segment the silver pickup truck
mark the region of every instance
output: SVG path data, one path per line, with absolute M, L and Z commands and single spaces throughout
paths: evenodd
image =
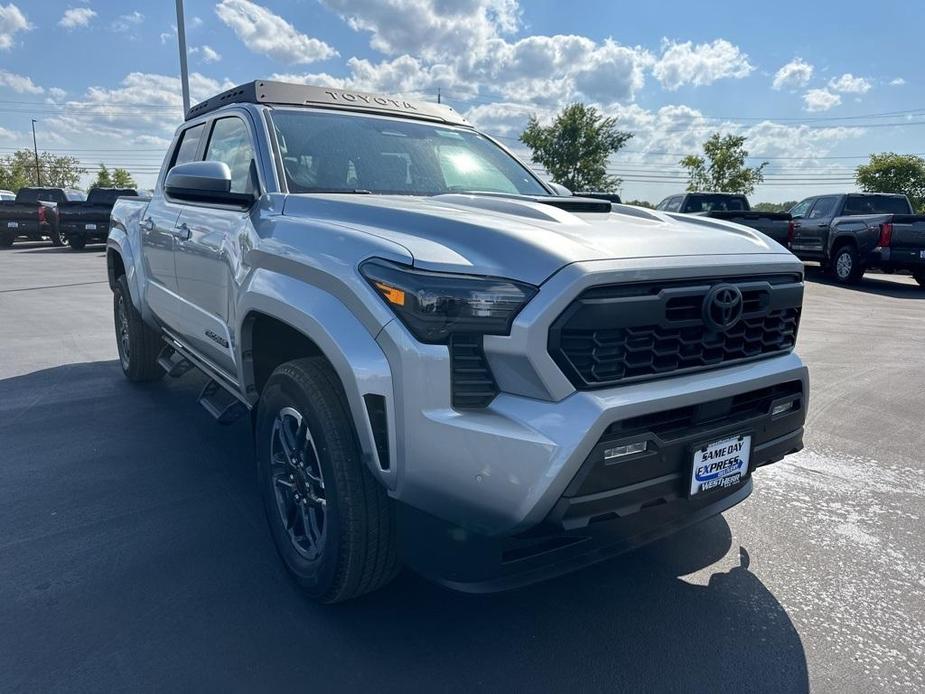
M 751 494 L 753 470 L 801 449 L 809 374 L 794 350 L 803 296 L 802 264 L 785 249 L 752 230 L 710 219 L 693 222 L 603 200 L 559 196 L 507 150 L 445 106 L 347 91 L 259 81 L 234 88 L 192 108 L 172 143 L 151 198 L 120 199 L 113 209 L 107 254 L 120 361 L 129 380 L 147 381 L 197 368 L 208 377 L 200 401 L 221 423 L 249 414 L 253 425 L 260 488 L 272 537 L 286 566 L 314 600 L 334 603 L 374 589 L 391 580 L 402 563 L 449 586 L 479 593 L 518 586 L 598 561 L 727 509 Z

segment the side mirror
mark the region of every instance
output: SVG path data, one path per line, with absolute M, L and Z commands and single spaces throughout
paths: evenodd
M 249 206 L 256 197 L 251 193 L 231 192 L 232 180 L 230 168 L 223 162 L 213 161 L 185 162 L 174 167 L 168 172 L 165 182 L 165 192 L 169 197 L 184 201 Z
M 557 196 L 564 196 L 568 197 L 572 196 L 572 192 L 566 187 L 556 183 L 552 182 L 548 182 L 548 185 L 553 189 Z

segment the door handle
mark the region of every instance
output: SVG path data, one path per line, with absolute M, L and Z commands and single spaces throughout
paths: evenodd
M 181 240 L 188 240 L 191 236 L 191 230 L 189 226 L 184 222 L 175 228 L 174 235 Z
M 141 221 L 140 225 L 140 229 L 145 232 L 150 232 L 154 230 L 155 226 L 154 221 L 152 217 L 147 217 Z

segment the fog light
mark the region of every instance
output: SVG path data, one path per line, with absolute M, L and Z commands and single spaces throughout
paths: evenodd
M 604 460 L 607 461 L 643 452 L 647 449 L 648 441 L 640 441 L 603 450 L 604 451 Z
M 796 400 L 792 400 L 785 403 L 783 403 L 773 406 L 771 414 L 773 416 L 779 415 L 785 413 L 794 409 L 797 401 Z

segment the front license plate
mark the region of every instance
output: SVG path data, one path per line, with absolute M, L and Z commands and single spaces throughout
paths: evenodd
M 694 452 L 690 491 L 691 495 L 719 488 L 726 488 L 742 482 L 748 471 L 750 453 L 751 435 L 737 435 L 707 444 Z
M 14 222 L 10 221 L 12 222 L 8 222 L 8 228 L 18 228 L 18 222 Z
M 88 230 L 96 230 L 97 226 L 96 224 L 92 223 L 89 223 L 85 224 L 85 229 Z

